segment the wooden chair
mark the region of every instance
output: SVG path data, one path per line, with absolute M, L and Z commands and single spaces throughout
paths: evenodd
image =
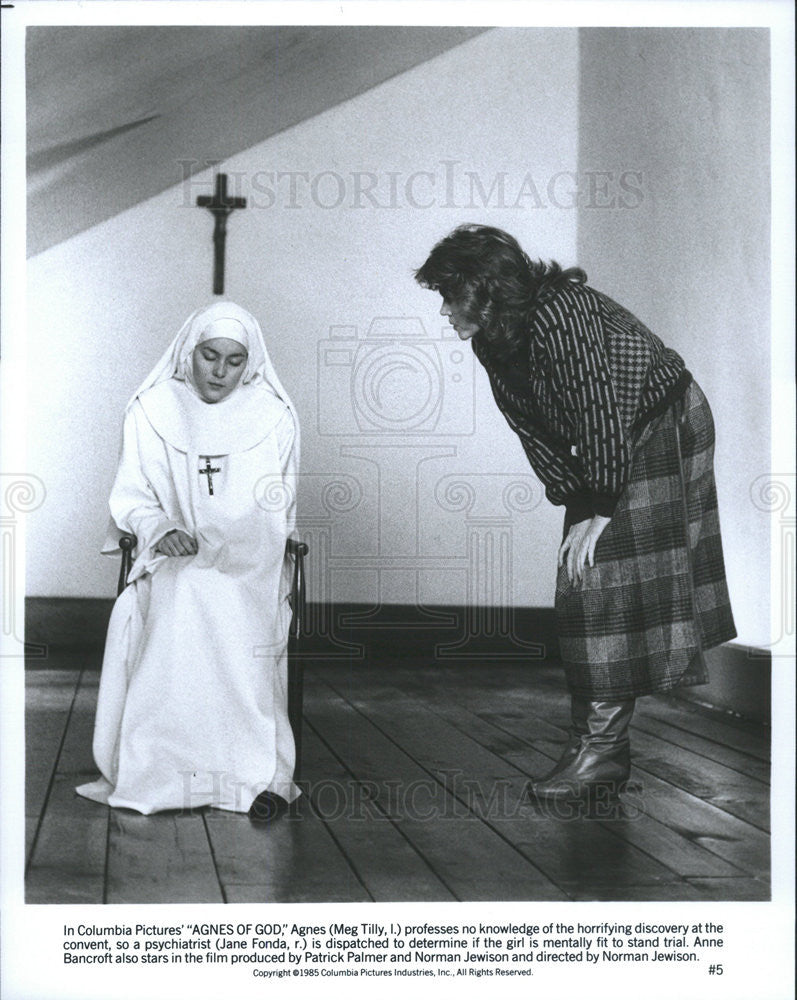
M 289 538 L 286 544 L 286 551 L 294 560 L 290 602 L 292 613 L 288 642 L 288 715 L 294 738 L 296 757 L 294 780 L 298 782 L 300 778 L 303 694 L 303 668 L 298 653 L 298 646 L 304 624 L 305 614 L 305 587 L 304 558 L 309 551 L 306 543 Z M 132 563 L 132 555 L 137 543 L 136 536 L 125 532 L 118 541 L 122 554 L 117 596 L 125 589 Z

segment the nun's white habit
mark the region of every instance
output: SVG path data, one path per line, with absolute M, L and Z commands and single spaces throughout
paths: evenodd
M 286 540 L 293 529 L 299 440 L 297 415 L 270 362 L 259 326 L 251 315 L 231 302 L 217 302 L 193 315 L 130 402 L 125 413 L 122 453 L 111 496 L 112 540 L 104 551 L 118 551 L 119 532 L 132 532 L 139 539 L 127 588 L 116 601 L 110 621 L 102 670 L 93 749 L 102 778 L 78 788 L 80 794 L 115 807 L 127 807 L 143 813 L 206 806 L 245 812 L 261 791 L 271 791 L 290 801 L 299 794 L 293 782 L 294 743 L 287 715 L 287 645 L 290 571 L 285 554 Z M 235 390 L 219 403 L 204 402 L 193 385 L 191 361 L 196 343 L 219 337 L 236 340 L 248 349 L 247 365 Z M 176 528 L 194 537 L 199 550 L 193 556 L 166 556 L 155 551 L 159 540 Z

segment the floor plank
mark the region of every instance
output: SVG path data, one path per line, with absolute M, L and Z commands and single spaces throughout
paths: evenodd
M 111 809 L 109 830 L 106 903 L 183 903 L 224 901 L 203 817 L 199 812 L 167 812 L 144 816 L 125 809 Z
M 645 809 L 647 813 L 694 842 L 703 846 L 729 861 L 746 874 L 767 879 L 770 871 L 770 839 L 767 834 L 707 802 L 647 772 L 643 777 Z
M 308 666 L 305 687 L 304 794 L 288 815 L 271 824 L 253 824 L 247 816 L 209 809 L 144 817 L 127 810 L 112 810 L 76 796 L 73 786 L 96 776 L 91 747 L 99 675 L 78 652 L 61 658 L 52 650 L 45 668 L 28 671 L 26 809 L 31 850 L 26 890 L 28 902 L 240 902 L 500 900 L 769 900 L 769 730 L 670 696 L 639 699 L 632 727 L 634 766 L 624 812 L 562 815 L 531 804 L 523 794 L 529 778 L 545 772 L 558 757 L 567 733 L 569 702 L 559 667 L 514 663 L 432 667 L 408 660 L 370 664 Z
M 728 713 L 720 713 L 692 703 L 673 695 L 640 699 L 640 711 L 651 718 L 666 722 L 685 732 L 691 732 L 709 739 L 719 746 L 741 748 L 747 754 L 769 764 L 771 753 L 771 730 L 767 727 L 735 717 Z
M 324 776 L 316 785 L 314 795 L 316 808 L 336 841 L 346 854 L 372 898 L 378 902 L 451 900 L 455 897 L 380 806 L 366 783 L 357 780 L 323 742 L 316 732 L 306 724 L 304 738 L 304 761 L 309 773 Z M 327 785 L 339 787 L 342 793 L 328 808 L 325 804 L 323 793 Z
M 108 807 L 77 797 L 71 779 L 57 776 L 52 786 L 29 867 L 26 882 L 26 903 L 103 903 L 109 815 Z
M 25 741 L 26 777 L 25 809 L 26 823 L 26 864 L 30 859 L 41 816 L 44 811 L 80 676 L 79 670 L 46 669 L 27 672 L 26 678 Z
M 634 735 L 634 760 L 638 769 L 648 774 L 654 775 L 704 801 L 713 805 L 763 831 L 768 832 L 770 827 L 769 806 L 769 788 L 761 782 L 746 779 L 737 772 L 705 757 L 699 757 L 670 743 L 665 750 L 662 746 L 662 741 L 637 731 Z
M 91 780 L 100 775 L 94 761 L 92 749 L 94 721 L 99 683 L 99 675 L 93 671 L 85 671 L 81 676 L 77 690 L 68 727 L 57 763 L 57 772 L 62 775 L 71 777 L 76 785 Z
M 769 735 L 761 726 L 714 712 L 672 696 L 650 696 L 637 699 L 632 725 L 634 729 L 651 734 L 729 767 L 765 783 L 770 780 L 770 750 Z M 559 696 L 565 692 L 564 682 L 560 671 L 544 668 L 531 675 L 524 689 L 538 692 L 543 704 L 550 705 L 543 692 L 553 690 L 556 694 L 556 703 L 562 710 L 561 723 L 567 725 L 566 702 L 559 701 Z M 508 679 L 517 685 L 517 675 Z
M 649 772 L 642 772 L 635 767 L 632 771 L 632 779 L 643 791 L 644 814 L 672 829 L 684 842 L 690 842 L 729 862 L 746 874 L 765 877 L 769 870 L 769 838 L 757 828 L 746 823 Z M 546 763 L 557 759 L 564 737 L 566 711 L 563 706 L 558 713 L 551 711 L 561 725 L 556 727 L 541 719 L 535 720 L 533 726 L 529 725 L 528 713 L 521 708 L 512 707 L 500 712 L 479 712 L 480 717 L 500 725 L 509 734 L 523 740 L 528 739 L 530 730 L 539 734 L 527 750 L 515 748 L 511 759 L 529 774 L 541 773 Z M 484 692 L 466 694 L 463 690 L 458 697 L 462 699 L 478 698 L 479 705 L 491 704 L 489 696 Z
M 641 770 L 655 775 L 765 831 L 769 830 L 769 787 L 765 781 L 749 780 L 739 772 L 705 756 L 696 754 L 680 745 L 642 731 L 632 724 L 632 749 L 634 764 Z M 511 699 L 513 710 L 525 719 L 528 732 L 544 733 L 547 725 L 552 724 L 564 730 L 568 722 L 568 708 L 561 692 L 545 687 L 515 687 L 508 696 L 498 690 L 483 697 L 484 706 L 498 708 Z
M 765 781 L 748 779 L 740 773 L 702 754 L 698 755 L 682 746 L 643 731 L 633 725 L 632 730 L 632 754 L 635 765 L 640 770 L 656 776 L 704 801 L 712 804 L 764 831 L 769 831 L 769 786 Z M 550 693 L 542 692 L 536 702 L 541 710 L 554 708 Z
M 762 879 L 742 878 L 695 878 L 689 880 L 701 893 L 702 897 L 715 901 L 765 901 L 771 898 L 770 888 L 768 882 Z
M 677 746 L 658 736 L 651 736 L 634 726 L 631 731 L 633 771 L 635 778 L 641 781 L 645 775 L 658 776 L 664 781 L 722 809 L 733 816 L 744 820 L 760 830 L 769 832 L 770 793 L 768 784 Z M 556 718 L 558 725 L 535 716 L 516 708 L 490 712 L 479 709 L 478 718 L 491 723 L 524 740 L 529 740 L 536 749 L 552 761 L 557 760 L 566 737 L 566 717 L 563 712 L 557 713 L 549 706 L 548 718 Z M 479 704 L 489 703 L 485 698 Z
M 613 832 L 683 876 L 721 876 L 730 877 L 741 874 L 734 866 L 649 816 L 644 809 L 644 801 L 639 801 L 639 789 L 645 785 L 635 771 L 633 786 L 633 800 L 625 799 L 632 806 L 627 811 L 630 822 L 616 823 L 610 819 L 599 820 Z M 558 756 L 560 743 L 550 747 L 547 755 L 540 754 L 537 748 L 525 748 L 519 745 L 518 739 L 502 727 L 507 723 L 507 714 L 487 713 L 478 716 L 448 703 L 440 705 L 435 699 L 434 710 L 440 712 L 446 719 L 478 741 L 487 749 L 503 757 L 530 777 L 543 774 Z
M 371 784 L 377 800 L 458 900 L 497 899 L 563 899 L 567 897 L 514 847 L 466 808 L 456 808 L 450 791 L 341 697 L 314 683 L 305 689 L 306 714 L 310 722 L 348 768 L 356 767 L 359 778 Z M 484 858 L 490 858 L 490 865 L 485 867 Z
M 655 737 L 705 758 L 753 779 L 765 785 L 769 785 L 771 768 L 768 760 L 763 760 L 747 751 L 723 744 L 711 739 L 705 734 L 696 734 L 642 712 L 637 712 L 634 719 L 634 729 Z
M 301 796 L 286 814 L 269 823 L 254 823 L 245 815 L 210 810 L 206 815 L 206 824 L 220 879 L 228 902 L 306 902 L 317 900 L 344 902 L 364 902 L 372 899 L 325 825 L 317 816 L 306 796 Z
M 769 729 L 761 724 L 735 716 L 730 713 L 717 711 L 681 698 L 674 694 L 639 697 L 635 711 L 635 717 L 639 715 L 671 724 L 676 728 L 711 740 L 719 746 L 744 748 L 744 752 L 766 763 L 770 761 L 771 741 Z M 565 691 L 564 676 L 560 667 L 548 665 L 527 672 L 527 685 L 537 689 L 553 688 L 560 691 Z M 510 681 L 517 681 L 517 673 L 509 674 Z
M 532 808 L 518 809 L 528 777 L 510 763 L 499 764 L 493 751 L 477 744 L 471 727 L 466 725 L 460 731 L 440 714 L 434 718 L 427 707 L 405 697 L 396 686 L 371 683 L 362 695 L 352 695 L 352 702 L 373 720 L 391 736 L 401 735 L 414 747 L 413 755 L 433 773 L 451 773 L 454 762 L 467 760 L 469 792 L 474 790 L 473 782 L 490 796 L 501 782 L 507 795 L 506 814 L 492 813 L 487 821 L 521 849 L 527 843 L 527 855 L 558 885 L 575 898 L 603 898 L 610 887 L 633 884 L 655 886 L 680 880 L 680 876 L 647 852 L 636 848 L 632 837 L 612 835 L 635 824 L 622 820 L 614 821 L 608 830 L 599 822 L 572 822 L 579 814 L 569 810 L 565 814 L 560 807 L 553 817 Z M 682 898 L 698 898 L 698 893 L 681 881 Z M 434 747 L 431 754 L 424 748 L 434 732 Z M 383 703 L 390 707 L 381 713 L 378 707 Z

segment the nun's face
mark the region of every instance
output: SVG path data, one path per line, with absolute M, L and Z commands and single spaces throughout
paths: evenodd
M 247 350 L 239 343 L 229 338 L 216 338 L 202 342 L 194 349 L 192 357 L 192 369 L 195 386 L 202 399 L 208 403 L 216 403 L 228 397 L 238 385 L 247 362 Z

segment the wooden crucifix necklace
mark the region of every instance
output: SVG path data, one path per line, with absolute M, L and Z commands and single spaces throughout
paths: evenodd
M 198 473 L 201 475 L 207 475 L 208 494 L 212 496 L 214 495 L 212 474 L 222 471 L 220 467 L 212 467 L 211 464 L 210 457 L 206 456 L 202 456 L 205 460 L 205 468 L 201 468 Z
M 214 215 L 214 230 L 213 234 L 214 250 L 214 263 L 213 294 L 220 295 L 224 293 L 226 228 L 227 218 L 234 209 L 246 208 L 246 198 L 227 196 L 227 175 L 219 172 L 216 176 L 214 196 L 199 196 L 196 201 L 196 205 L 207 209 Z

